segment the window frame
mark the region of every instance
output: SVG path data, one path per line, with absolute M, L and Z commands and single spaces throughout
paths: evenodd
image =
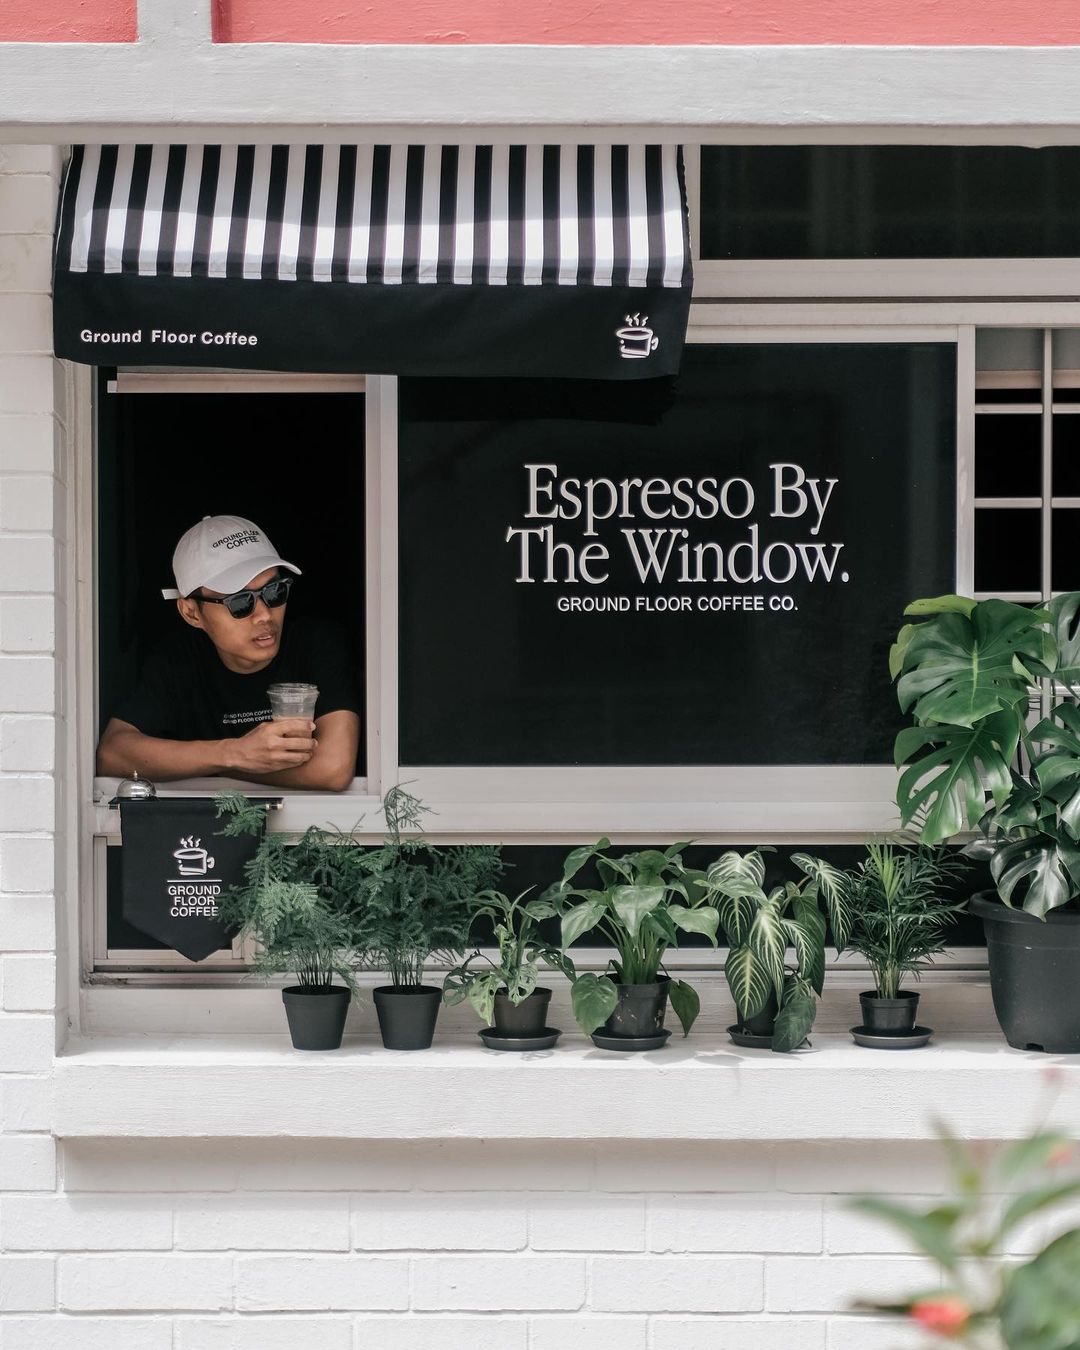
M 758 304 L 771 300 L 804 304 L 944 301 L 963 304 L 972 301 L 1052 302 L 1058 296 L 1080 294 L 1080 261 L 1076 258 L 996 258 L 764 259 L 760 260 L 704 259 L 700 255 L 701 145 L 684 147 L 684 165 L 695 279 L 694 300 Z M 809 133 L 802 141 L 788 139 L 785 144 L 825 145 Z M 768 148 L 779 142 L 744 142 Z M 738 144 L 730 137 L 723 144 Z M 874 142 L 859 140 L 864 147 Z
M 895 825 L 895 772 L 888 766 L 681 768 L 412 769 L 397 762 L 397 380 L 389 375 L 365 379 L 368 774 L 343 794 L 289 793 L 273 827 L 296 835 L 310 824 L 336 823 L 379 838 L 381 792 L 397 781 L 409 781 L 434 811 L 430 836 L 434 842 L 567 843 L 590 841 L 603 831 L 620 843 L 666 842 L 690 836 L 703 843 L 862 843 L 869 834 Z M 869 260 L 751 264 L 701 260 L 697 254 L 700 162 L 697 146 L 684 149 L 696 277 L 688 340 L 693 343 L 950 341 L 957 353 L 957 589 L 972 594 L 974 581 L 973 457 L 976 390 L 975 331 L 984 327 L 1080 328 L 1080 302 L 1054 297 L 1080 293 L 1080 265 L 1074 260 Z M 69 690 L 76 722 L 71 780 L 78 785 L 78 934 L 72 934 L 84 984 L 173 981 L 180 977 L 232 984 L 245 965 L 239 949 L 195 965 L 176 953 L 103 948 L 103 849 L 119 843 L 119 814 L 106 805 L 114 780 L 93 778 L 97 719 L 96 432 L 92 410 L 92 371 L 80 366 L 72 375 L 78 412 L 69 436 L 74 450 Z M 320 376 L 138 371 L 127 377 L 148 390 L 168 378 L 219 391 L 240 381 L 261 379 L 311 389 Z M 165 789 L 202 795 L 226 785 L 214 778 Z

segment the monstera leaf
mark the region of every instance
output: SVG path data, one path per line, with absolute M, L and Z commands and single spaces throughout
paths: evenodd
M 936 844 L 967 828 L 975 829 L 986 813 L 988 790 L 995 806 L 1003 807 L 1013 787 L 1011 766 L 1020 737 L 1020 717 L 1012 708 L 987 718 L 979 727 L 933 726 L 906 728 L 896 737 L 895 754 L 897 766 L 910 763 L 899 779 L 897 798 L 904 826 L 918 818 L 922 820 L 920 832 L 923 843 Z
M 1067 903 L 1080 888 L 1080 847 L 1061 830 L 1058 834 L 1039 832 L 1001 844 L 990 860 L 991 873 L 1001 899 L 1011 907 L 1017 886 L 1027 882 L 1027 887 L 1022 900 L 1022 907 L 1028 913 L 1043 919 L 1047 912 Z
M 984 718 L 1027 701 L 1029 686 L 1040 676 L 1054 669 L 1056 659 L 1054 641 L 1045 628 L 1050 614 L 999 600 L 985 600 L 974 605 L 969 617 L 953 610 L 935 614 L 917 627 L 905 644 L 897 692 L 901 707 L 922 724 L 933 723 L 972 728 Z
M 1057 659 L 1054 673 L 1055 679 L 1074 692 L 1080 692 L 1080 592 L 1073 591 L 1056 597 L 1046 604 L 1045 609 L 1050 617 L 1050 626 L 1057 650 Z
M 1073 838 L 1080 838 L 1080 709 L 1070 703 L 1063 703 L 1054 708 L 1050 717 L 1042 720 L 1031 733 L 1032 739 L 1047 748 L 1033 761 L 1032 767 L 1039 786 L 1057 807 L 1061 821 Z
M 952 594 L 917 600 L 905 608 L 905 615 L 926 617 L 943 613 L 958 613 L 968 618 L 978 602 L 970 598 Z M 889 659 L 890 678 L 895 680 L 904 667 L 906 650 L 912 639 L 919 630 L 919 624 L 905 624 L 901 629 L 896 640 L 890 648 Z

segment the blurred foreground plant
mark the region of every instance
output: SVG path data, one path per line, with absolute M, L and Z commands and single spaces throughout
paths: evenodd
M 967 1146 L 943 1131 L 941 1136 L 949 1158 L 953 1195 L 927 1211 L 867 1196 L 853 1202 L 855 1208 L 891 1223 L 943 1269 L 943 1286 L 914 1295 L 898 1303 L 859 1305 L 864 1309 L 906 1316 L 936 1338 L 985 1350 L 1077 1350 L 1080 1345 L 1080 1228 L 1071 1228 L 1050 1240 L 1035 1257 L 1019 1263 L 1003 1259 L 1011 1238 L 1037 1217 L 1051 1226 L 1053 1209 L 1080 1192 L 1074 1146 L 1065 1135 L 1043 1131 L 985 1157 L 982 1149 Z

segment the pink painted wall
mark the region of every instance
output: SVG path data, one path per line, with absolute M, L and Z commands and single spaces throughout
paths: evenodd
M 214 0 L 217 40 L 236 42 L 483 44 L 521 43 L 598 45 L 719 44 L 1016 45 L 1080 45 L 1080 0 L 522 0 L 512 4 L 507 0 L 329 0 Z
M 136 0 L 0 0 L 0 42 L 134 42 L 137 38 L 137 21 Z

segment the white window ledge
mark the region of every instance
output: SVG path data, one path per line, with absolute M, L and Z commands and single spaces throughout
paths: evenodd
M 578 1035 L 566 1035 L 554 1051 L 521 1055 L 488 1051 L 474 1043 L 437 1043 L 429 1052 L 387 1052 L 371 1037 L 348 1038 L 340 1052 L 297 1053 L 284 1036 L 73 1040 L 55 1066 L 55 1132 L 59 1137 L 452 1139 L 793 1140 L 921 1140 L 935 1137 L 934 1120 L 943 1119 L 962 1137 L 1001 1140 L 1022 1137 L 1049 1115 L 1067 1129 L 1080 1115 L 1080 1058 L 1011 1051 L 1000 1037 L 941 1037 L 925 1049 L 901 1053 L 856 1048 L 848 1036 L 815 1034 L 813 1048 L 791 1056 L 741 1050 L 712 1034 L 673 1040 L 665 1050 L 643 1055 L 600 1052 Z

